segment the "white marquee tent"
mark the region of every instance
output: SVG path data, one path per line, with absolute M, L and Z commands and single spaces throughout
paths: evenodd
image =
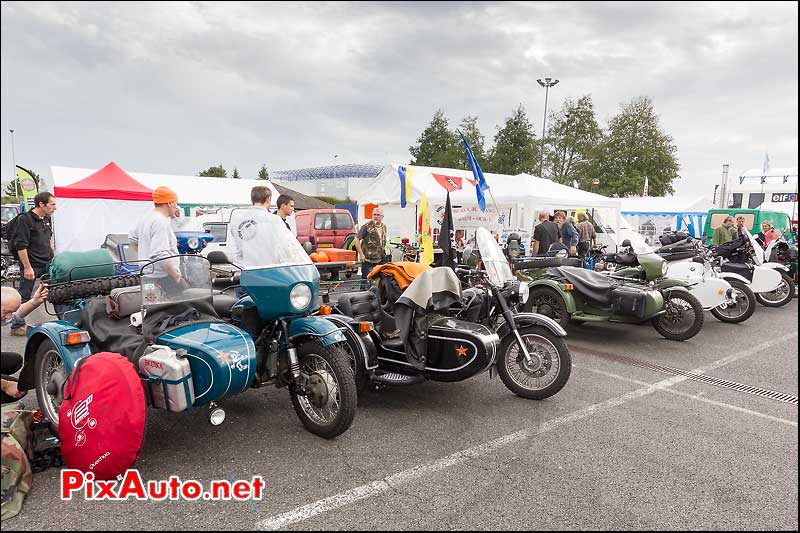
M 485 191 L 486 210 L 483 214 L 478 206 L 472 172 L 458 169 L 410 166 L 405 167 L 405 180 L 410 182 L 406 208 L 401 208 L 401 179 L 398 165 L 387 165 L 364 192 L 356 199 L 359 205 L 359 220 L 366 220 L 365 213 L 369 205 L 379 205 L 383 209 L 389 237 L 415 237 L 419 203 L 423 194 L 427 194 L 432 230 L 438 230 L 448 190 L 453 208 L 454 223 L 457 229 L 472 229 L 483 226 L 496 231 L 515 230 L 531 231 L 539 210 L 562 210 L 597 209 L 603 220 L 615 230 L 621 201 L 525 174 L 511 175 L 484 173 L 485 179 L 491 190 Z

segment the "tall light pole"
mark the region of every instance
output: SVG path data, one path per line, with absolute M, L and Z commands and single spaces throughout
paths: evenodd
M 12 159 L 13 173 L 14 177 L 13 182 L 16 188 L 14 189 L 16 198 L 19 199 L 19 182 L 16 170 L 15 156 L 14 147 L 14 135 L 13 137 L 14 130 L 10 129 L 11 136 L 12 150 Z
M 554 86 L 560 82 L 556 79 L 554 80 L 548 76 L 543 79 L 537 79 L 537 81 L 542 87 L 546 88 L 546 95 L 544 112 L 543 125 L 541 149 L 540 176 L 538 177 L 542 177 L 543 171 L 544 148 L 545 138 L 546 125 L 547 105 L 549 92 L 549 88 Z

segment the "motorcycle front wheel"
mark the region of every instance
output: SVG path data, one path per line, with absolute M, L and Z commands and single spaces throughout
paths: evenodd
M 54 344 L 49 340 L 44 340 L 39 346 L 35 358 L 35 388 L 38 403 L 43 415 L 50 421 L 49 427 L 53 435 L 58 435 L 59 415 L 59 409 L 63 399 L 63 386 L 67 379 L 67 375 L 60 355 Z
M 702 327 L 704 322 L 704 309 L 698 299 L 687 291 L 683 290 L 674 290 L 664 294 L 665 313 L 652 319 L 652 324 L 658 333 L 669 340 L 680 341 L 688 340 L 696 335 Z
M 545 327 L 532 325 L 519 328 L 518 332 L 531 357 L 531 361 L 527 361 L 516 336 L 511 332 L 502 339 L 499 350 L 497 365 L 498 374 L 508 389 L 518 396 L 528 399 L 541 400 L 549 397 L 560 391 L 568 381 L 571 371 L 571 358 L 568 347 L 562 338 L 557 336 Z
M 345 432 L 351 425 L 355 415 L 357 404 L 356 385 L 347 354 L 339 345 L 323 346 L 320 340 L 316 339 L 305 342 L 298 347 L 301 375 L 300 382 L 289 387 L 291 399 L 295 410 L 302 424 L 312 433 L 324 438 L 333 438 Z
M 735 303 L 725 304 L 712 309 L 711 313 L 719 320 L 726 323 L 740 323 L 750 318 L 755 310 L 756 302 L 756 297 L 752 290 L 743 282 L 736 280 L 728 280 L 734 292 Z
M 794 298 L 794 282 L 790 276 L 785 271 L 779 270 L 782 280 L 781 285 L 773 291 L 764 293 L 757 293 L 756 298 L 758 302 L 767 307 L 780 307 L 789 303 Z

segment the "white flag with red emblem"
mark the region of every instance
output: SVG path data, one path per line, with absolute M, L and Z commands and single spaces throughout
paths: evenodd
M 649 184 L 648 177 L 645 177 L 644 187 L 643 192 L 643 197 L 648 197 L 649 195 Z

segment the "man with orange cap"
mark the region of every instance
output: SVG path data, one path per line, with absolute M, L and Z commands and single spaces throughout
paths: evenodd
M 178 211 L 177 194 L 168 187 L 162 186 L 154 190 L 152 195 L 155 206 L 154 210 L 141 219 L 136 227 L 129 234 L 130 241 L 138 246 L 138 260 L 154 261 L 178 255 L 177 240 L 172 228 L 170 221 Z M 171 260 L 158 261 L 153 267 L 147 267 L 145 274 L 149 277 L 160 278 L 159 283 L 167 294 L 171 294 L 180 289 L 184 283 L 180 272 L 178 257 Z

